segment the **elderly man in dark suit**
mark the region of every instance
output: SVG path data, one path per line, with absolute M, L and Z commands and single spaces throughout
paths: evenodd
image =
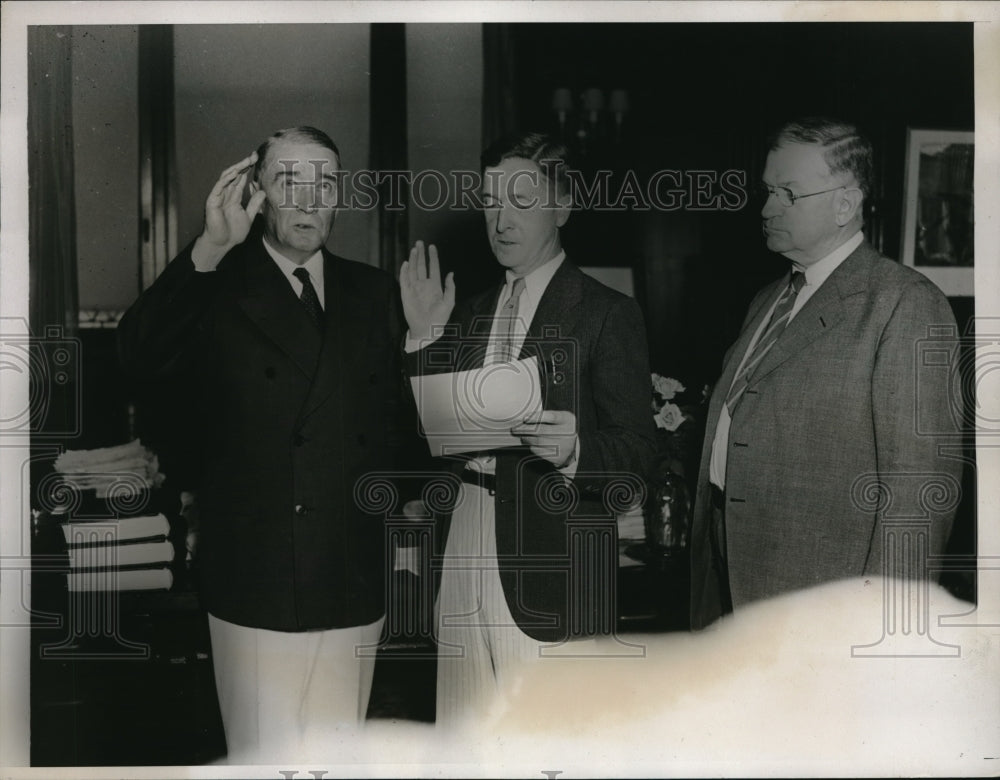
M 863 238 L 863 205 L 871 195 L 872 150 L 869 142 L 850 124 L 824 119 L 808 119 L 787 124 L 773 138 L 763 174 L 763 232 L 769 248 L 792 261 L 789 273 L 757 294 L 750 306 L 739 337 L 727 354 L 710 405 L 692 528 L 692 627 L 699 628 L 745 603 L 831 580 L 855 576 L 920 574 L 913 568 L 903 573 L 889 557 L 890 517 L 927 518 L 913 540 L 917 556 L 943 552 L 952 524 L 961 463 L 938 452 L 941 440 L 920 432 L 953 430 L 946 374 L 920 371 L 917 347 L 933 325 L 954 330 L 954 318 L 945 296 L 922 275 L 878 254 Z M 935 485 L 950 498 L 927 508 L 924 488 Z M 872 501 L 866 487 L 879 486 L 885 502 Z
M 511 428 L 520 445 L 455 458 L 446 466 L 466 484 L 455 507 L 439 516 L 438 553 L 444 545 L 443 571 L 437 608 L 438 669 L 437 714 L 439 724 L 453 724 L 482 711 L 496 691 L 511 684 L 519 666 L 570 640 L 614 631 L 613 580 L 617 558 L 612 534 L 595 533 L 594 518 L 610 517 L 606 492 L 613 481 L 635 486 L 647 470 L 654 451 L 647 351 L 643 318 L 636 302 L 585 276 L 563 253 L 559 231 L 570 215 L 565 148 L 544 135 L 528 134 L 499 142 L 483 154 L 483 193 L 487 234 L 496 259 L 505 270 L 505 282 L 453 309 L 456 289 L 452 273 L 442 283 L 435 247 L 429 247 L 429 265 L 419 241 L 400 273 L 404 313 L 408 324 L 407 362 L 410 375 L 469 369 L 535 356 L 541 369 L 543 411 L 530 414 Z M 597 550 L 592 557 L 579 554 L 582 548 Z
M 203 605 L 208 610 L 217 686 L 231 761 L 274 760 L 295 750 L 296 740 L 365 718 L 374 661 L 354 649 L 377 642 L 384 611 L 384 522 L 355 505 L 354 486 L 362 474 L 392 468 L 391 428 L 400 389 L 398 298 L 392 278 L 375 268 L 338 257 L 324 248 L 334 222 L 341 156 L 327 134 L 306 126 L 277 132 L 255 152 L 223 171 L 207 199 L 204 232 L 168 266 L 126 314 L 119 328 L 121 357 L 134 376 L 149 383 L 180 375 L 196 401 L 201 468 L 199 560 Z

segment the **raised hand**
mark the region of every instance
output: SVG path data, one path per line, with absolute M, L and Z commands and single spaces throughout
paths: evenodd
M 242 204 L 242 198 L 249 174 L 257 160 L 257 153 L 253 152 L 247 157 L 224 170 L 208 196 L 205 207 L 205 227 L 192 249 L 192 260 L 199 270 L 212 270 L 232 247 L 242 242 L 249 232 L 252 222 L 262 206 L 266 196 L 263 190 L 254 191 L 245 208 Z
M 434 245 L 429 245 L 429 263 L 425 261 L 424 243 L 418 240 L 400 270 L 400 283 L 403 308 L 411 339 L 422 339 L 431 337 L 435 327 L 446 325 L 454 306 L 455 292 L 453 273 L 448 273 L 442 286 L 437 251 Z

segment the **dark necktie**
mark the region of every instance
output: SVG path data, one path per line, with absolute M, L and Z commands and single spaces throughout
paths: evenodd
M 305 268 L 300 267 L 293 271 L 294 276 L 302 282 L 303 288 L 300 299 L 308 314 L 318 328 L 322 329 L 323 319 L 323 311 L 316 291 L 311 281 L 309 273 Z
M 514 359 L 514 347 L 515 323 L 518 315 L 519 299 L 525 287 L 524 277 L 517 277 L 513 283 L 510 296 L 501 309 L 498 319 L 497 337 L 494 352 L 490 363 L 511 363 Z
M 726 403 L 731 416 L 747 388 L 754 371 L 782 333 L 789 322 L 797 295 L 805 283 L 805 278 L 803 272 L 794 272 L 788 285 L 777 302 L 768 325 L 745 361 L 728 394 Z

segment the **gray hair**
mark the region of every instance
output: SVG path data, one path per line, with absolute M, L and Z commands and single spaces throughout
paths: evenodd
M 273 145 L 281 140 L 314 144 L 333 152 L 336 158 L 338 167 L 341 166 L 340 152 L 334 141 L 325 132 L 313 127 L 303 125 L 279 130 L 261 144 L 257 150 L 257 161 L 254 168 L 254 180 L 259 182 L 260 175 L 266 166 L 268 155 Z
M 774 150 L 789 143 L 812 144 L 822 146 L 824 158 L 832 175 L 848 171 L 855 178 L 866 202 L 870 200 L 873 175 L 873 152 L 871 142 L 851 123 L 824 117 L 807 117 L 786 122 L 770 138 L 769 149 Z

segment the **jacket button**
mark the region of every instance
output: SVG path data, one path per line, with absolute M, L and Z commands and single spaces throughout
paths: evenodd
M 359 434 L 357 437 L 357 442 L 360 446 L 364 446 L 366 443 L 366 438 L 364 434 Z
M 276 375 L 276 372 L 274 368 L 275 367 L 267 366 L 264 371 L 266 378 L 270 379 L 274 379 Z
M 304 505 L 299 504 L 295 506 L 294 511 L 297 516 L 302 517 L 306 516 L 308 513 L 308 508 Z
M 305 443 L 306 439 L 301 434 L 296 434 L 293 438 L 293 442 L 294 446 L 299 447 Z

